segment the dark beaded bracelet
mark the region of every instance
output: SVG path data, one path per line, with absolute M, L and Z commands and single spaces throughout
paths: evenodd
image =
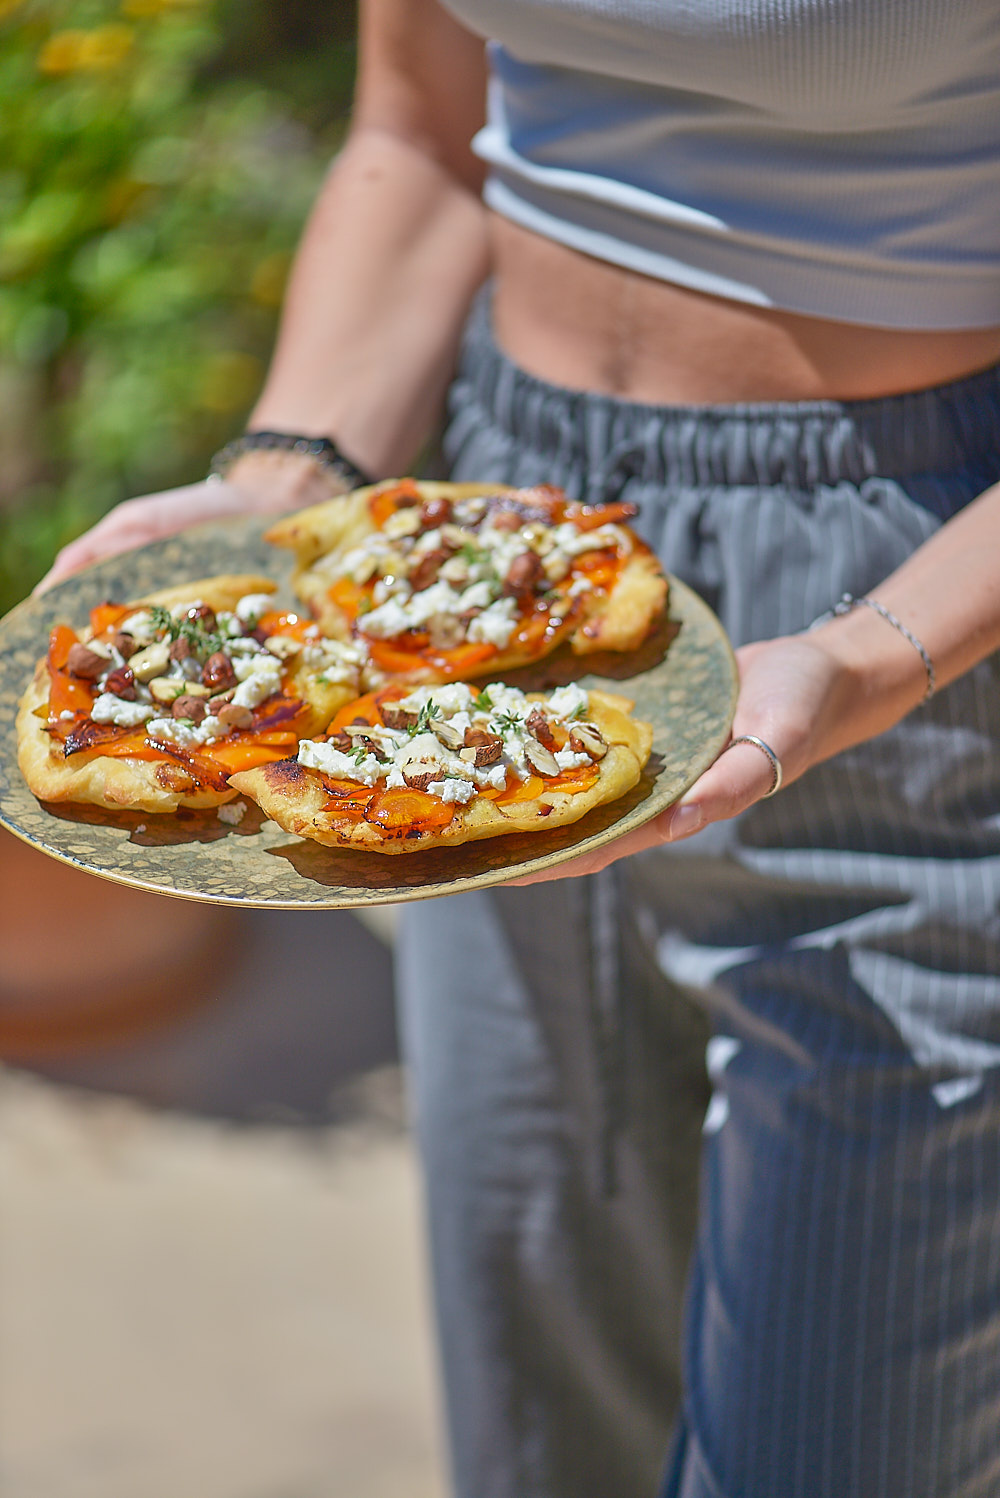
M 343 454 L 335 442 L 326 437 L 311 437 L 298 434 L 264 430 L 249 431 L 225 444 L 212 458 L 208 477 L 222 479 L 237 459 L 252 451 L 273 451 L 290 452 L 309 459 L 341 481 L 350 489 L 371 485 L 375 481 Z

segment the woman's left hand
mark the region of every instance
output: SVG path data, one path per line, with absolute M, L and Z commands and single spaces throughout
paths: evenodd
M 752 733 L 770 746 L 781 762 L 784 786 L 795 780 L 814 764 L 867 736 L 858 719 L 870 717 L 856 673 L 812 635 L 799 635 L 746 645 L 736 652 L 741 684 L 731 737 Z M 636 830 L 585 855 L 541 873 L 509 881 L 519 885 L 595 873 L 623 857 L 693 835 L 711 823 L 736 816 L 767 795 L 775 776 L 768 756 L 753 744 L 734 744 L 727 748 L 676 804 Z

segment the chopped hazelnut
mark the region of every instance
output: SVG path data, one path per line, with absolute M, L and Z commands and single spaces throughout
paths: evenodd
M 188 690 L 188 684 L 182 678 L 166 677 L 153 678 L 148 684 L 150 693 L 154 701 L 161 704 L 171 704 L 180 696 L 184 695 Z
M 499 531 L 512 532 L 519 530 L 522 524 L 522 518 L 514 511 L 504 510 L 491 515 L 490 522 L 492 528 Z
M 136 680 L 144 683 L 164 674 L 170 659 L 168 647 L 164 642 L 155 642 L 133 654 L 128 662 Z
M 497 763 L 501 758 L 503 750 L 503 740 L 501 736 L 479 728 L 471 727 L 466 730 L 464 737 L 464 746 L 475 750 L 475 766 L 482 767 Z
M 204 699 L 185 694 L 176 698 L 172 704 L 171 709 L 173 717 L 192 721 L 196 725 L 201 723 L 207 715 L 207 705 Z
M 528 738 L 525 743 L 524 748 L 525 757 L 530 765 L 538 774 L 548 777 L 557 776 L 560 772 L 559 766 L 555 758 L 550 751 L 533 738 Z
M 236 678 L 232 663 L 228 657 L 222 652 L 216 652 L 208 658 L 202 670 L 202 683 L 214 693 L 224 691 L 236 684 Z
M 81 679 L 95 681 L 107 668 L 109 664 L 108 657 L 93 650 L 77 641 L 70 648 L 67 658 L 67 668 L 70 674 Z
M 251 708 L 230 702 L 220 708 L 217 715 L 220 723 L 228 730 L 240 730 L 250 728 L 253 722 L 253 714 Z
M 421 508 L 421 522 L 425 529 L 433 529 L 450 522 L 452 518 L 453 508 L 451 501 L 443 496 L 425 501 Z
M 555 752 L 560 746 L 550 721 L 540 708 L 534 707 L 526 719 L 526 726 L 529 733 L 541 744 L 551 752 Z
M 569 745 L 574 751 L 586 753 L 593 762 L 604 758 L 608 751 L 608 746 L 601 733 L 594 725 L 587 723 L 576 723 L 570 728 Z
M 123 666 L 109 673 L 104 682 L 104 690 L 123 700 L 135 701 L 136 696 L 135 678 L 132 670 L 127 666 Z
M 449 551 L 443 548 L 436 548 L 424 554 L 409 573 L 408 581 L 414 592 L 420 592 L 431 586 L 437 579 L 439 571 L 450 555 Z
M 504 581 L 503 590 L 506 595 L 521 598 L 528 597 L 536 591 L 536 586 L 545 576 L 543 564 L 540 557 L 531 549 L 518 555 L 511 563 Z
M 381 715 L 385 726 L 396 729 L 403 729 L 415 726 L 418 720 L 418 712 L 400 707 L 397 703 L 387 702 L 381 704 Z

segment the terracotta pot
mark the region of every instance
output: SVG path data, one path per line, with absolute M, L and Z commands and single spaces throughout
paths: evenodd
M 71 1052 L 123 1040 L 152 1027 L 165 1025 L 212 998 L 211 974 L 240 917 L 229 909 L 146 893 L 105 881 L 50 859 L 0 829 L 0 1057 L 13 1060 Z

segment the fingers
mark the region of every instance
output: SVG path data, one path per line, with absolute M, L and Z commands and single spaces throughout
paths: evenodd
M 95 561 L 130 549 L 138 543 L 128 532 L 93 532 L 70 543 L 58 553 L 50 570 L 32 590 L 37 595 L 42 594 L 52 586 Z
M 693 834 L 710 823 L 736 816 L 767 795 L 774 784 L 774 767 L 765 752 L 753 744 L 739 743 L 728 747 L 674 808 L 664 814 L 666 837 L 668 841 L 677 841 Z
M 38 595 L 73 573 L 93 563 L 173 534 L 194 523 L 219 516 L 244 513 L 252 507 L 243 493 L 228 485 L 199 483 L 182 488 L 125 501 L 114 509 L 88 532 L 70 543 L 59 552 L 51 569 L 34 590 Z

